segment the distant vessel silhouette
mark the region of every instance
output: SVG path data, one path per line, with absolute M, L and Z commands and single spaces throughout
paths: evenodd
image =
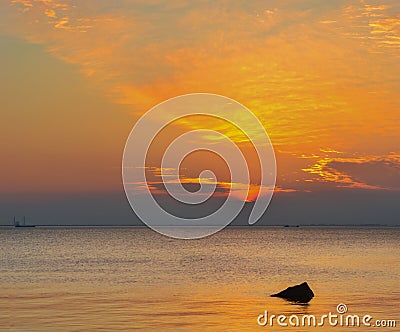
M 26 219 L 24 215 L 22 223 L 21 222 L 16 220 L 15 216 L 14 215 L 14 219 L 13 223 L 14 227 L 35 227 L 35 225 L 27 225 L 26 223 Z

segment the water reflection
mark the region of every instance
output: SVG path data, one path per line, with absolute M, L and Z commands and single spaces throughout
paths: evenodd
M 170 240 L 146 229 L 115 228 L 111 229 L 44 229 L 38 228 L 21 232 L 11 229 L 0 231 L 1 250 L 0 261 L 0 325 L 8 330 L 55 330 L 59 331 L 104 329 L 109 330 L 216 331 L 251 331 L 259 329 L 256 318 L 266 310 L 275 315 L 321 315 L 336 311 L 338 303 L 346 303 L 350 312 L 400 320 L 398 309 L 400 262 L 399 229 L 292 229 L 288 228 L 230 229 L 208 238 L 197 241 Z M 307 280 L 316 295 L 309 304 L 292 303 L 269 295 L 288 286 Z M 300 326 L 296 331 L 309 331 Z M 330 330 L 329 326 L 320 330 Z

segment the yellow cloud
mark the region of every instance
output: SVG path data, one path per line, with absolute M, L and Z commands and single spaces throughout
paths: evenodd
M 399 139 L 400 127 L 398 113 L 400 102 L 398 97 L 400 69 L 399 54 L 400 41 L 399 22 L 400 7 L 398 1 L 388 1 L 378 6 L 359 2 L 343 6 L 341 2 L 322 2 L 311 9 L 305 9 L 301 1 L 286 1 L 272 5 L 266 1 L 235 2 L 228 5 L 222 2 L 201 3 L 173 1 L 167 2 L 120 2 L 109 10 L 104 9 L 99 2 L 93 1 L 87 6 L 71 2 L 14 0 L 5 14 L 11 17 L 9 26 L 3 28 L 5 33 L 16 35 L 35 43 L 43 44 L 52 55 L 68 63 L 77 65 L 85 76 L 116 103 L 125 105 L 136 118 L 161 101 L 184 93 L 201 92 L 217 93 L 234 98 L 256 113 L 267 130 L 275 147 L 283 151 L 293 151 L 302 162 L 326 154 L 357 151 L 365 155 L 386 155 Z M 321 160 L 313 166 L 301 168 L 330 182 L 350 183 L 345 175 L 327 171 L 325 161 Z M 246 137 L 227 124 L 208 121 L 205 125 L 226 134 L 238 143 L 243 143 Z M 189 128 L 200 128 L 194 120 L 184 119 L 177 125 Z M 292 171 L 292 165 L 288 162 L 277 168 Z M 300 174 L 293 172 L 292 178 Z
M 46 8 L 45 11 L 45 15 L 49 17 L 50 18 L 56 18 L 57 16 L 55 11 L 51 9 Z
M 317 175 L 317 178 L 306 180 L 309 182 L 325 182 L 332 183 L 339 187 L 366 189 L 393 190 L 400 190 L 400 155 L 396 154 L 391 154 L 385 157 L 378 156 L 360 157 L 345 157 L 341 158 L 337 157 L 333 158 L 327 157 L 319 160 L 309 168 L 301 169 L 305 172 L 313 175 Z M 356 179 L 361 174 L 351 174 L 350 169 L 346 170 L 340 170 L 338 165 L 342 165 L 342 168 L 346 169 L 347 165 L 373 166 L 371 175 L 364 170 L 363 173 L 364 182 Z M 375 169 L 378 167 L 383 167 L 380 169 Z M 378 171 L 382 174 L 377 174 Z M 392 171 L 389 172 L 387 168 Z

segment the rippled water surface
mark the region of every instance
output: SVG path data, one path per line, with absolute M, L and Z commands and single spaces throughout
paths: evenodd
M 197 240 L 172 240 L 145 228 L 38 228 L 24 229 L 0 228 L 0 331 L 93 331 L 97 330 L 184 331 L 309 331 L 311 327 L 302 327 L 258 326 L 256 318 L 267 310 L 269 314 L 301 315 L 308 314 L 320 316 L 329 312 L 337 313 L 336 306 L 340 303 L 347 304 L 348 314 L 373 315 L 372 324 L 377 320 L 396 320 L 400 326 L 400 228 L 255 228 L 228 228 L 208 238 Z M 307 280 L 316 295 L 309 305 L 296 305 L 268 295 L 290 286 Z M 315 330 L 338 330 L 326 324 Z M 339 330 L 358 331 L 367 329 L 343 327 Z M 374 328 L 374 330 L 398 330 L 394 328 Z

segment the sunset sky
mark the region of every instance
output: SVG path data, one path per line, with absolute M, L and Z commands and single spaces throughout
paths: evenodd
M 341 217 L 347 223 L 399 223 L 400 169 L 400 1 L 336 0 L 217 1 L 101 0 L 92 1 L 12 0 L 0 2 L 0 113 L 1 162 L 0 195 L 0 224 L 8 224 L 13 215 L 31 215 L 36 222 L 54 222 L 61 211 L 65 212 L 60 223 L 75 223 L 80 214 L 89 217 L 111 215 L 118 209 L 126 209 L 121 178 L 121 161 L 125 142 L 134 124 L 145 112 L 166 99 L 184 94 L 202 92 L 220 94 L 236 100 L 256 114 L 268 132 L 276 154 L 277 168 L 276 194 L 271 203 L 271 224 L 299 215 L 301 221 L 337 223 Z M 205 118 L 193 118 L 173 125 L 173 134 L 166 132 L 165 137 L 171 137 L 185 131 L 202 128 L 215 129 L 227 135 L 253 158 L 251 150 L 236 129 L 224 123 Z M 181 175 L 186 183 L 196 182 L 200 170 L 210 165 L 211 157 L 190 159 Z M 167 140 L 162 140 L 148 160 L 154 171 L 148 182 L 159 183 L 158 160 Z M 219 184 L 229 182 L 224 166 L 216 158 L 213 162 L 220 173 Z M 91 209 L 98 205 L 109 206 L 109 211 L 96 214 Z M 128 222 L 128 213 L 120 223 Z M 76 220 L 67 222 L 66 217 Z

